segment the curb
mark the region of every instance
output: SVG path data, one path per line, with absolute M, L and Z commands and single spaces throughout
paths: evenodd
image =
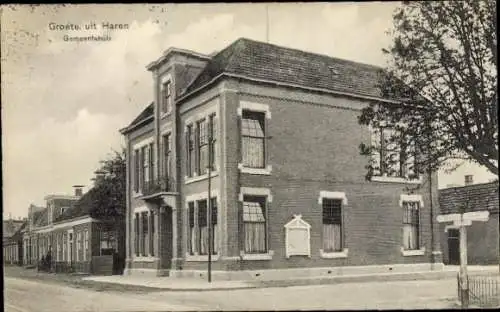
M 246 281 L 249 285 L 244 285 L 232 287 L 220 287 L 206 288 L 202 287 L 192 288 L 161 287 L 150 285 L 146 285 L 127 283 L 118 283 L 110 281 L 103 281 L 88 279 L 84 280 L 109 284 L 135 286 L 154 289 L 160 291 L 183 292 L 227 291 L 248 289 L 265 288 L 279 288 L 301 286 L 326 285 L 333 284 L 356 283 L 384 282 L 397 281 L 410 281 L 437 280 L 445 278 L 455 278 L 457 273 L 452 271 L 427 271 L 425 272 L 401 273 L 388 273 L 373 275 L 355 275 L 327 277 L 309 277 L 296 279 L 280 280 L 258 281 Z

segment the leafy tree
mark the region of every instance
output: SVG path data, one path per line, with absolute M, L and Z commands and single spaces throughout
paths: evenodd
M 389 151 L 387 159 L 382 159 L 381 165 L 390 166 L 391 162 L 409 159 L 393 156 L 403 152 L 407 156 L 413 153 L 412 164 L 418 168 L 432 170 L 440 168 L 450 159 L 470 160 L 486 167 L 498 176 L 498 135 L 497 72 L 496 1 L 490 0 L 470 1 L 430 1 L 404 2 L 393 14 L 394 27 L 391 33 L 393 41 L 390 47 L 384 51 L 389 57 L 389 66 L 380 77 L 381 96 L 397 100 L 392 104 L 373 104 L 363 110 L 359 120 L 360 124 L 369 125 L 376 129 L 389 125 L 395 130 L 388 140 L 394 146 L 399 146 L 394 154 Z M 361 154 L 377 153 L 377 146 L 360 144 Z M 376 168 L 371 164 L 366 178 L 370 178 Z
M 113 156 L 108 159 L 101 161 L 101 167 L 96 171 L 95 186 L 88 192 L 92 192 L 93 203 L 94 207 L 99 207 L 95 211 L 96 217 L 116 219 L 121 219 L 125 217 L 126 203 L 126 174 L 125 151 L 119 152 L 115 151 Z

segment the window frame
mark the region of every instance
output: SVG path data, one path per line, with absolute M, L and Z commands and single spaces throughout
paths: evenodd
M 341 246 L 341 250 L 337 251 L 329 251 L 323 250 L 323 234 L 321 234 L 321 242 L 320 257 L 328 259 L 346 258 L 348 257 L 347 234 L 347 229 L 345 225 L 345 216 L 348 203 L 347 197 L 345 192 L 333 191 L 320 191 L 318 199 L 318 205 L 322 212 L 322 227 L 323 225 L 323 207 L 324 199 L 335 200 L 341 200 Z
M 378 182 L 389 182 L 413 184 L 422 184 L 422 174 L 415 163 L 417 158 L 419 157 L 416 146 L 417 142 L 413 141 L 409 144 L 398 144 L 396 154 L 397 152 L 397 175 L 393 176 L 388 175 L 388 171 L 386 167 L 387 148 L 386 144 L 397 144 L 394 142 L 386 143 L 385 140 L 386 136 L 384 133 L 388 131 L 396 131 L 392 126 L 383 125 L 377 128 L 369 126 L 370 138 L 370 145 L 372 149 L 370 160 L 373 170 L 371 181 Z M 413 178 L 408 175 L 408 166 L 413 165 Z M 410 158 L 413 158 L 412 164 L 407 163 Z M 395 151 L 391 151 L 391 154 L 395 154 Z M 373 167 L 374 164 L 378 168 Z
M 271 175 L 272 171 L 272 165 L 270 164 L 269 153 L 269 149 L 270 127 L 271 113 L 269 105 L 260 103 L 252 102 L 243 100 L 239 102 L 239 106 L 237 110 L 237 113 L 239 117 L 239 148 L 240 152 L 239 159 L 238 168 L 241 173 L 256 175 Z M 260 112 L 265 114 L 264 123 L 264 164 L 265 164 L 264 168 L 251 168 L 244 165 L 242 159 L 242 140 L 241 136 L 242 132 L 242 123 L 243 111 Z
M 172 81 L 170 77 L 169 76 L 166 80 L 162 81 L 160 88 L 161 92 L 161 114 L 162 116 L 167 115 L 172 112 Z
M 238 215 L 239 232 L 240 256 L 241 260 L 272 260 L 274 253 L 271 246 L 269 236 L 269 212 L 272 207 L 272 203 L 273 197 L 269 188 L 240 187 L 240 191 L 238 199 L 239 203 Z M 243 205 L 245 196 L 265 197 L 265 217 L 266 223 L 265 227 L 266 247 L 266 253 L 245 253 L 244 239 L 243 212 Z

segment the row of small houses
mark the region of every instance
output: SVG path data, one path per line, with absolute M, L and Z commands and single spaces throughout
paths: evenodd
M 46 264 L 45 269 L 49 269 L 54 272 L 67 272 L 101 274 L 122 273 L 124 262 L 124 236 L 119 230 L 125 226 L 118 226 L 112 221 L 100 216 L 100 211 L 94 204 L 94 188 L 83 195 L 81 186 L 76 186 L 74 195 L 49 195 L 45 197 L 46 207 L 41 207 L 31 204 L 28 210 L 28 217 L 23 220 L 4 220 L 4 234 L 3 247 L 5 264 L 14 264 L 29 267 L 41 267 L 42 263 Z M 47 258 L 50 263 L 50 267 L 48 262 L 44 262 Z M 6 226 L 6 224 L 15 224 L 12 226 Z

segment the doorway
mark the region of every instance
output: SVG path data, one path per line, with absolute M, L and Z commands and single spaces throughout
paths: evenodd
M 448 261 L 450 265 L 459 265 L 460 261 L 459 242 L 459 230 L 457 229 L 448 229 Z

